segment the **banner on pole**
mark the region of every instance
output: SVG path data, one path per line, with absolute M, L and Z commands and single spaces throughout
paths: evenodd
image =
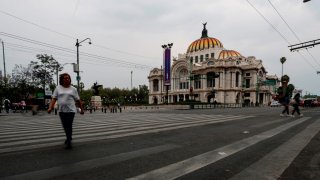
M 164 78 L 164 85 L 169 86 L 170 84 L 171 78 L 170 80 L 170 76 L 171 72 L 170 74 L 171 64 L 170 65 L 171 59 L 170 60 L 171 55 L 171 50 L 172 49 L 168 48 L 166 50 L 165 48 L 164 63 L 164 67 L 165 65 L 164 70 L 165 70 L 164 75 L 165 75 Z

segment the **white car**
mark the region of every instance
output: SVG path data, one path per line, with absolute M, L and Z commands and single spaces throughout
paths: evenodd
M 272 107 L 277 107 L 281 105 L 278 101 L 272 101 L 270 105 Z

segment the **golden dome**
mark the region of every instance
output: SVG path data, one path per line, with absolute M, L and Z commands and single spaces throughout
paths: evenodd
M 202 24 L 204 25 L 202 32 L 202 34 L 201 38 L 197 40 L 190 44 L 187 50 L 187 53 L 195 52 L 196 51 L 200 51 L 206 49 L 218 47 L 219 48 L 223 48 L 223 46 L 221 42 L 217 39 L 216 38 L 208 37 L 207 32 L 207 31 L 206 27 L 205 27 L 207 23 Z
M 219 55 L 218 59 L 226 59 L 230 57 L 241 57 L 242 55 L 238 52 L 234 50 L 222 50 Z
M 221 42 L 218 39 L 209 37 L 205 37 L 197 40 L 190 44 L 188 48 L 187 53 L 198 51 L 211 48 L 220 47 L 218 48 L 223 48 L 223 46 Z

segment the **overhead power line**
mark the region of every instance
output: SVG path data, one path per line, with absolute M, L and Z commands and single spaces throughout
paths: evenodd
M 288 28 L 293 34 L 300 43 L 302 43 L 299 37 L 298 36 L 286 21 L 282 16 L 277 9 L 272 3 L 270 0 L 268 0 L 269 3 L 277 13 L 278 15 L 286 25 Z M 304 48 L 303 46 L 301 47 L 297 47 L 287 46 L 289 47 L 293 47 L 289 50 L 293 51 L 299 49 Z M 308 53 L 316 63 L 320 66 L 319 62 L 315 59 L 313 55 L 308 51 L 307 51 Z M 320 40 L 318 43 L 314 42 L 314 43 L 307 46 L 305 47 L 310 47 L 310 46 L 314 47 L 313 46 L 320 43 Z M 297 45 L 292 45 L 295 46 Z M 317 41 L 316 39 L 315 41 Z
M 292 44 L 285 38 L 286 37 L 279 32 L 281 31 L 278 31 L 264 15 L 251 3 L 250 4 L 249 0 L 246 0 L 264 20 L 279 34 L 288 44 L 288 45 Z M 297 35 L 285 20 L 281 15 L 279 12 L 272 3 L 268 0 L 268 1 L 273 8 L 275 10 L 282 20 L 287 26 L 297 39 L 301 42 L 300 38 Z M 300 53 L 299 53 L 308 64 L 314 69 L 314 66 Z M 309 54 L 318 65 L 320 66 L 320 64 L 318 62 L 310 52 L 308 51 Z M 296 46 L 294 45 L 293 45 L 291 46 Z M 301 44 L 303 44 L 302 42 Z M 298 43 L 297 45 L 299 45 Z M 312 46 L 311 44 L 310 46 Z
M 124 65 L 127 67 L 131 67 L 141 69 L 150 69 L 154 67 L 142 64 L 134 63 L 128 61 L 111 58 L 82 52 L 80 55 L 84 56 L 98 60 L 108 62 L 112 64 L 117 64 Z M 77 53 L 75 52 L 77 51 L 66 48 L 50 44 L 37 41 L 19 36 L 13 35 L 8 33 L 0 32 L 0 36 L 1 35 L 18 40 L 26 42 L 50 48 L 64 52 L 73 54 Z
M 55 31 L 46 27 L 39 25 L 30 21 L 25 20 L 16 16 L 1 10 L 0 9 L 0 13 L 4 14 L 19 20 L 24 22 L 35 26 L 42 29 L 58 34 L 63 36 L 66 37 L 70 38 L 75 39 L 75 38 L 66 34 L 58 32 L 59 31 Z
M 1 13 L 16 19 L 32 25 L 42 29 L 50 32 L 53 33 L 69 38 L 76 40 L 77 38 L 74 37 L 57 31 L 51 29 L 46 27 L 32 22 L 16 16 L 10 13 L 6 12 L 2 10 L 0 10 L 0 14 Z M 140 55 L 133 53 L 123 51 L 110 48 L 106 47 L 102 45 L 95 44 L 94 46 L 104 49 L 112 51 L 119 53 L 132 55 L 134 56 L 146 58 L 151 59 L 155 59 L 157 58 L 152 58 L 141 55 Z
M 320 44 L 320 39 L 316 39 L 318 40 L 314 40 L 301 43 L 288 46 L 289 48 L 290 46 L 290 51 L 293 51 L 304 48 L 313 47 L 316 45 Z
M 282 16 L 276 8 L 271 2 L 270 0 L 268 0 L 268 1 L 273 8 L 277 13 L 279 16 L 289 29 L 300 42 L 302 41 L 300 39 L 297 35 L 292 29 Z
M 273 24 L 259 11 L 253 4 L 248 1 L 250 0 L 246 0 L 250 6 L 254 9 L 270 26 L 283 38 L 289 45 L 290 43 L 283 34 L 279 33 L 281 32 L 277 30 L 275 26 L 273 26 Z

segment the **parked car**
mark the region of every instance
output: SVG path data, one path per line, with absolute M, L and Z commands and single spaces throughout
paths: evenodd
M 320 104 L 317 100 L 316 98 L 307 98 L 309 99 L 305 99 L 304 102 L 304 107 L 318 107 Z
M 277 107 L 281 105 L 278 101 L 272 101 L 270 105 L 272 107 Z

